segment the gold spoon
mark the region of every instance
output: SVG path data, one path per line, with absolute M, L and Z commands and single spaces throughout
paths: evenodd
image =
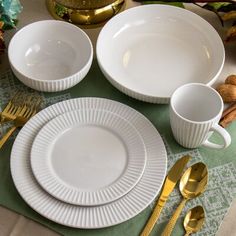
M 188 168 L 183 175 L 180 181 L 180 186 L 179 184 L 180 191 L 183 197 L 182 201 L 174 213 L 172 217 L 169 222 L 165 228 L 163 234 L 162 232 L 162 236 L 170 236 L 172 231 L 181 212 L 184 206 L 187 201 L 194 198 L 198 196 L 204 192 L 208 181 L 208 173 L 206 165 L 203 163 L 199 162 Z
M 190 234 L 195 233 L 200 230 L 203 224 L 205 219 L 205 215 L 204 210 L 202 206 L 197 206 L 193 208 L 186 214 L 184 221 L 184 227 L 186 231 L 186 232 L 185 236 L 189 236 Z

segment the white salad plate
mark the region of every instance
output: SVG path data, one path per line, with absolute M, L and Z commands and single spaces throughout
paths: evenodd
M 141 177 L 145 168 L 146 158 L 146 153 L 143 141 L 139 133 L 129 121 L 111 112 L 97 109 L 80 109 L 62 114 L 46 124 L 38 133 L 32 146 L 31 157 L 31 164 L 32 170 L 38 182 L 48 193 L 62 201 L 82 206 L 92 206 L 104 204 L 115 200 L 123 196 L 135 186 Z
M 175 89 L 184 84 L 192 82 L 196 82 L 211 85 L 217 78 L 223 68 L 225 57 L 225 53 L 224 46 L 220 37 L 215 29 L 205 20 L 193 12 L 178 7 L 156 4 L 135 7 L 122 12 L 108 21 L 101 31 L 98 38 L 96 48 L 96 52 L 99 65 L 106 78 L 119 90 L 130 96 L 143 101 L 155 103 L 169 103 L 170 98 Z
M 138 214 L 148 206 L 155 198 L 159 192 L 163 183 L 165 177 L 167 165 L 167 153 L 162 138 L 156 129 L 147 118 L 135 110 L 121 103 L 106 99 L 100 98 L 79 98 L 65 101 L 55 104 L 43 110 L 34 116 L 20 131 L 13 145 L 11 156 L 11 172 L 14 183 L 18 191 L 24 200 L 37 212 L 47 218 L 55 222 L 72 227 L 81 228 L 102 228 L 118 224 L 130 219 Z M 33 174 L 31 167 L 30 157 L 32 145 L 35 138 L 38 133 L 47 122 L 60 115 L 67 112 L 82 109 L 96 109 L 111 112 L 130 122 L 142 137 L 145 146 L 146 154 L 146 164 L 144 172 L 139 182 L 125 195 L 115 201 L 103 205 L 87 207 L 88 206 L 80 206 L 66 203 L 55 198 L 46 192 L 38 183 Z

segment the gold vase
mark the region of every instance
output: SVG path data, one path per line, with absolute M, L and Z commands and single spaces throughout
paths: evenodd
M 70 22 L 77 25 L 86 26 L 94 26 L 99 25 L 105 22 L 120 11 L 122 10 L 125 2 L 125 0 L 46 0 L 48 9 L 51 14 L 54 18 Z

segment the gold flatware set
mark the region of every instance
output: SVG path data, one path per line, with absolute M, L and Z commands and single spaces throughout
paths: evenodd
M 178 160 L 169 172 L 165 180 L 159 200 L 157 202 L 153 212 L 141 235 L 142 236 L 146 236 L 150 234 L 156 222 L 160 215 L 161 211 L 165 204 L 169 196 L 173 190 L 176 184 L 180 178 L 183 171 L 190 158 L 190 156 L 185 156 Z
M 39 96 L 24 94 L 21 92 L 17 92 L 14 96 L 8 103 L 1 113 L 0 114 L 0 125 L 1 125 L 7 122 L 12 122 L 13 124 L 0 140 L 0 148 L 1 148 L 17 128 L 21 127 L 33 116 L 39 111 L 42 101 L 42 100 Z
M 193 165 L 186 170 L 182 176 L 182 173 L 191 157 L 189 156 L 184 156 L 176 162 L 170 170 L 165 180 L 160 196 L 158 200 L 151 216 L 143 230 L 140 236 L 148 236 L 151 232 L 160 215 L 161 211 L 178 181 L 180 181 L 179 186 L 180 191 L 182 195 L 183 199 L 175 211 L 172 217 L 166 226 L 161 236 L 170 236 L 175 226 L 177 220 L 184 206 L 187 201 L 199 196 L 205 191 L 207 185 L 208 179 L 208 172 L 207 168 L 205 164 L 200 162 Z M 186 235 L 196 232 L 200 229 L 204 222 L 205 217 L 203 208 L 201 206 L 197 206 L 188 212 L 185 218 L 184 223 L 184 227 L 186 231 Z

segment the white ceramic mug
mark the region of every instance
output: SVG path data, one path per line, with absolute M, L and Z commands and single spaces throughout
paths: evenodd
M 186 84 L 180 87 L 172 94 L 170 102 L 170 119 L 171 127 L 174 137 L 179 144 L 187 148 L 195 148 L 203 145 L 207 147 L 220 149 L 225 148 L 229 146 L 231 142 L 231 138 L 228 132 L 218 124 L 222 114 L 224 105 L 222 99 L 216 90 L 206 85 L 198 83 L 189 83 L 191 84 Z M 213 132 L 217 132 L 222 138 L 224 144 L 217 144 L 209 141 L 209 138 Z

